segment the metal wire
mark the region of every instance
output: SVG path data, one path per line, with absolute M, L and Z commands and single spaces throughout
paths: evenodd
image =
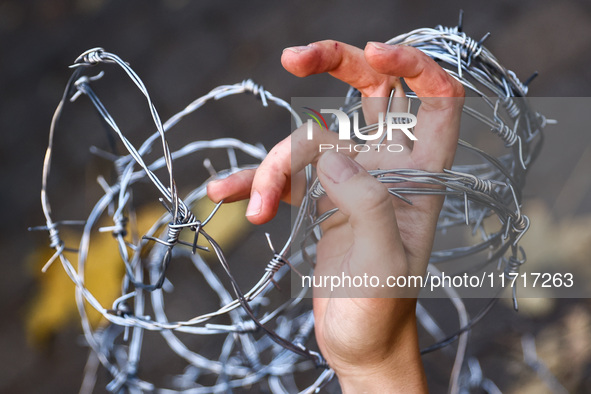
M 204 180 L 184 198 L 179 197 L 174 167 L 178 159 L 218 149 L 227 150 L 229 168 L 215 173 L 218 178 L 251 166 L 238 164 L 236 150 L 257 161 L 263 160 L 267 153 L 263 147 L 231 138 L 188 142 L 180 149 L 171 152 L 167 138 L 169 131 L 185 117 L 199 109 L 208 101 L 245 93 L 254 95 L 265 107 L 272 104 L 289 111 L 296 125 L 301 125 L 301 118 L 290 105 L 250 80 L 215 88 L 163 123 L 146 87 L 130 66 L 116 55 L 97 47 L 83 53 L 72 66 L 74 70 L 52 120 L 44 163 L 41 200 L 51 247 L 56 251 L 43 270 L 58 260 L 76 287 L 76 299 L 86 340 L 93 351 L 89 364 L 100 362 L 113 378 L 107 387 L 110 392 L 141 392 L 158 390 L 162 392 L 215 393 L 260 383 L 277 393 L 298 391 L 292 374 L 303 371 L 317 371 L 317 380 L 301 392 L 316 392 L 333 378 L 334 374 L 319 353 L 311 350 L 314 324 L 311 310 L 302 301 L 308 288 L 294 298 L 272 310 L 265 310 L 266 303 L 275 290 L 275 284 L 291 270 L 312 271 L 314 263 L 314 245 L 320 234 L 317 226 L 337 210 L 317 215 L 314 202 L 325 193 L 310 167 L 306 169 L 308 191 L 300 207 L 290 235 L 280 249 L 275 249 L 268 234 L 272 258 L 266 263 L 252 267 L 261 271 L 260 281 L 243 291 L 234 277 L 221 245 L 208 234 L 208 225 L 221 203 L 210 213 L 194 212 L 195 203 L 206 195 Z M 483 45 L 484 38 L 477 41 L 463 33 L 461 23 L 457 26 L 419 29 L 391 39 L 387 43 L 413 45 L 440 62 L 446 71 L 482 100 L 488 109 L 488 113 L 465 106 L 464 113 L 488 127 L 505 146 L 505 153 L 496 157 L 464 141 L 458 142 L 459 149 L 474 153 L 483 160 L 474 164 L 456 166 L 441 173 L 409 169 L 389 169 L 370 171 L 379 181 L 387 184 L 391 194 L 410 204 L 410 196 L 435 194 L 446 196 L 437 229 L 443 234 L 451 228 L 467 226 L 482 237 L 479 243 L 432 252 L 429 273 L 438 275 L 437 264 L 472 256 L 471 270 L 497 263 L 496 269 L 508 276 L 519 271 L 526 258 L 518 243 L 531 224 L 521 211 L 522 193 L 527 170 L 535 160 L 542 144 L 542 129 L 549 121 L 530 108 L 525 98 L 528 88 L 509 70 L 505 69 Z M 111 184 L 101 177 L 97 180 L 104 192 L 84 221 L 61 220 L 52 215 L 48 194 L 48 182 L 53 156 L 53 143 L 60 117 L 67 102 L 76 100 L 86 95 L 109 129 L 118 137 L 127 151 L 122 156 L 92 148 L 92 153 L 110 159 L 117 177 Z M 156 131 L 138 147 L 130 141 L 92 88 L 107 71 L 108 65 L 115 65 L 127 75 L 144 96 Z M 461 337 L 450 385 L 454 393 L 463 385 L 497 393 L 496 385 L 484 377 L 476 359 L 465 357 L 468 330 L 493 306 L 494 300 L 471 319 L 459 295 L 447 287 L 446 292 L 459 314 L 459 330 L 447 336 L 423 306 L 417 310 L 418 320 L 437 342 L 424 349 L 423 353 L 439 349 Z M 182 320 L 170 320 L 165 312 L 164 290 L 167 286 L 167 267 L 178 258 L 188 258 L 220 300 L 218 309 Z M 121 286 L 121 295 L 109 306 L 102 305 L 85 285 L 85 268 L 92 237 L 96 232 L 110 232 L 126 274 Z M 159 388 L 138 375 L 145 330 L 158 332 L 173 352 L 188 363 L 187 371 L 175 379 L 175 387 Z M 138 232 L 129 218 L 136 216 L 133 190 L 138 183 L 150 183 L 158 193 L 165 209 L 159 220 L 135 243 L 129 235 Z M 218 359 L 207 359 L 184 343 L 177 333 L 223 336 L 223 345 Z M 230 282 L 229 289 L 195 250 L 212 251 Z M 83 224 L 79 245 L 66 245 L 60 236 L 60 227 Z M 86 302 L 111 323 L 104 328 L 93 329 L 87 317 Z M 359 93 L 351 88 L 342 109 L 351 115 L 360 104 Z M 497 217 L 501 226 L 494 231 L 486 231 L 482 222 L 488 217 Z M 303 239 L 307 246 L 289 257 L 295 239 Z M 210 373 L 218 377 L 213 385 L 202 385 L 200 377 Z M 193 243 L 184 242 L 180 237 L 186 230 L 195 232 Z M 148 163 L 146 157 L 157 150 L 161 152 L 159 158 Z M 99 227 L 99 221 L 107 215 L 113 224 Z M 106 69 L 97 74 L 88 75 L 97 64 Z M 93 387 L 95 378 L 87 375 L 84 385 Z M 227 316 L 227 324 L 213 318 Z M 489 251 L 486 258 L 477 257 L 482 251 Z M 91 376 L 97 369 L 88 367 Z M 407 97 L 417 100 L 411 91 Z

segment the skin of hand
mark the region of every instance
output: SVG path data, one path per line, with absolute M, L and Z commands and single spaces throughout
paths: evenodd
M 254 224 L 263 224 L 275 216 L 280 200 L 297 204 L 303 195 L 303 169 L 308 164 L 313 164 L 327 196 L 319 201 L 318 209 L 321 213 L 335 206 L 340 210 L 322 225 L 323 235 L 317 246 L 317 260 L 315 274 L 328 275 L 375 275 L 384 280 L 387 276 L 424 275 L 431 252 L 438 216 L 444 199 L 438 196 L 412 196 L 410 205 L 388 194 L 387 187 L 368 174 L 366 170 L 406 168 L 438 172 L 451 167 L 454 158 L 464 94 L 463 87 L 430 58 L 414 47 L 369 42 L 364 50 L 339 42 L 329 40 L 284 50 L 281 61 L 286 70 L 299 77 L 322 73 L 326 73 L 357 88 L 364 97 L 388 97 L 393 89 L 403 101 L 405 96 L 400 81 L 401 77 L 421 100 L 414 133 L 418 140 L 413 143 L 401 135 L 396 141 L 406 148 L 400 153 L 382 152 L 352 153 L 318 152 L 319 143 L 347 144 L 352 142 L 338 141 L 335 133 L 314 133 L 314 140 L 304 138 L 305 131 L 303 127 L 275 146 L 256 170 L 244 170 L 225 179 L 209 182 L 208 195 L 215 203 L 223 198 L 227 202 L 250 198 L 246 216 Z M 394 393 L 428 392 L 419 350 L 415 312 L 416 292 L 410 294 L 394 288 L 370 288 L 352 293 L 331 294 L 314 290 L 314 309 L 316 338 L 321 352 L 338 376 L 343 392 Z M 363 105 L 365 119 L 376 121 L 379 104 L 372 101 Z M 382 109 L 388 104 L 385 98 Z

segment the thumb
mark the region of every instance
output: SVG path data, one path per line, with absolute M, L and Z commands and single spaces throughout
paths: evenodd
M 398 228 L 392 199 L 386 187 L 373 177 L 360 165 L 355 161 L 344 155 L 329 150 L 319 160 L 317 165 L 318 177 L 330 200 L 348 219 L 353 235 L 353 241 L 348 268 L 353 275 L 405 275 L 407 270 L 406 257 Z M 344 263 L 343 268 L 348 265 Z

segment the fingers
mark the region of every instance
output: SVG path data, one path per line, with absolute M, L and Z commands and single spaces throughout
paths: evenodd
M 360 90 L 364 96 L 388 97 L 393 87 L 397 87 L 397 95 L 403 94 L 398 77 L 404 77 L 407 83 L 423 100 L 415 133 L 419 139 L 413 146 L 412 156 L 419 168 L 438 171 L 451 165 L 455 153 L 461 108 L 456 99 L 451 106 L 440 100 L 429 102 L 427 97 L 463 97 L 463 87 L 426 55 L 416 48 L 375 43 L 369 43 L 365 51 L 343 43 L 327 40 L 300 47 L 287 48 L 282 55 L 282 63 L 287 70 L 298 76 L 327 72 Z M 319 144 L 351 144 L 352 142 L 338 141 L 333 133 L 322 133 L 317 130 L 313 140 L 304 139 L 305 130 L 301 129 L 293 135 L 300 138 L 287 138 L 272 150 L 256 171 L 244 171 L 208 185 L 208 194 L 215 202 L 224 199 L 229 202 L 251 197 L 246 215 L 253 224 L 265 223 L 275 215 L 281 198 L 290 200 L 292 196 L 291 184 L 292 174 L 297 173 L 310 163 L 314 163 L 319 157 Z M 365 117 L 371 119 L 374 112 L 364 104 Z M 381 107 L 385 103 L 377 103 Z
M 215 202 L 221 201 L 230 202 L 250 198 L 246 213 L 247 218 L 254 224 L 261 224 L 266 222 L 276 215 L 279 203 L 282 198 L 290 199 L 291 187 L 291 140 L 289 136 L 274 147 L 256 170 L 252 169 L 244 170 L 231 175 L 227 178 L 210 182 L 207 187 L 207 192 L 210 199 Z
M 397 98 L 394 102 L 402 103 L 401 97 L 405 97 L 399 77 L 378 72 L 368 64 L 364 55 L 364 51 L 359 48 L 333 40 L 326 40 L 303 46 L 284 49 L 281 60 L 285 69 L 297 76 L 304 77 L 314 74 L 327 73 L 359 90 L 364 98 L 372 97 L 363 101 L 363 111 L 365 120 L 369 125 L 378 122 L 378 114 L 387 112 L 388 99 L 393 89 Z M 408 140 L 396 136 L 394 142 L 409 145 Z
M 353 275 L 371 274 L 385 277 L 392 274 L 401 275 L 406 274 L 406 257 L 398 229 L 395 213 L 391 198 L 385 186 L 365 171 L 358 163 L 344 155 L 330 151 L 325 153 L 318 161 L 317 167 L 319 179 L 330 199 L 348 219 L 353 234 L 352 238 L 354 245 L 349 258 L 348 266 L 340 267 Z M 319 267 L 324 271 L 328 267 Z M 338 233 L 338 230 L 330 233 Z
M 286 48 L 282 55 L 281 62 L 286 70 L 299 77 L 303 77 L 326 72 L 359 90 L 365 97 L 385 97 L 389 96 L 393 82 L 396 78 L 377 71 L 370 66 L 365 60 L 363 50 L 347 44 L 331 40 L 325 40 L 305 46 Z
M 281 62 L 286 70 L 299 77 L 303 77 L 326 72 L 361 91 L 364 96 L 371 97 L 387 97 L 398 76 L 404 78 L 408 85 L 420 97 L 464 97 L 464 91 L 462 85 L 441 68 L 435 61 L 418 49 L 403 45 L 391 45 L 375 42 L 369 42 L 364 51 L 351 45 L 331 40 L 326 40 L 303 46 L 286 48 L 282 55 Z
M 463 100 L 459 98 L 446 98 L 447 103 L 438 105 L 444 105 L 448 107 L 438 111 L 428 111 L 423 108 L 419 109 L 414 134 L 418 140 L 414 142 L 411 158 L 417 167 L 429 171 L 440 172 L 445 168 L 450 169 L 454 160 L 459 134 L 461 116 L 463 105 Z
M 288 137 L 275 146 L 257 169 L 254 176 L 250 193 L 250 200 L 246 212 L 247 219 L 254 224 L 261 224 L 267 222 L 275 216 L 281 199 L 291 193 L 291 170 L 292 166 L 291 159 L 291 144 L 292 140 Z
M 292 179 L 298 174 L 309 164 L 315 164 L 321 154 L 320 146 L 347 147 L 353 142 L 349 140 L 339 140 L 337 134 L 314 127 L 312 139 L 308 139 L 307 126 L 303 125 L 274 147 L 256 170 L 247 170 L 241 171 L 221 180 L 210 182 L 207 189 L 209 198 L 216 202 L 222 200 L 230 202 L 251 197 L 246 213 L 248 220 L 254 224 L 262 224 L 268 222 L 276 215 L 280 200 L 291 202 L 295 195 L 296 203 L 303 194 L 305 186 L 304 182 L 295 182 L 299 179 Z M 345 151 L 351 156 L 355 155 L 355 150 Z M 296 186 L 300 184 L 301 188 L 293 190 L 291 186 Z
M 464 90 L 461 84 L 452 77 L 432 59 L 421 51 L 414 47 L 402 45 L 391 45 L 375 42 L 369 42 L 365 49 L 364 54 L 368 64 L 378 73 L 402 77 L 410 88 L 420 97 L 464 97 Z
M 234 202 L 248 198 L 250 195 L 250 190 L 255 174 L 255 169 L 246 169 L 232 174 L 226 178 L 211 181 L 207 185 L 207 193 L 209 197 L 213 202 L 217 203 L 222 200 L 226 203 Z
M 403 77 L 408 86 L 421 98 L 421 104 L 414 133 L 418 140 L 414 143 L 411 157 L 420 168 L 431 171 L 440 171 L 444 168 L 450 168 L 453 162 L 459 134 L 459 126 L 463 104 L 464 90 L 462 85 L 451 76 L 432 59 L 420 50 L 409 46 L 399 45 L 393 45 L 371 42 L 365 47 L 365 56 L 368 62 L 376 71 Z
M 287 48 L 282 55 L 282 63 L 287 70 L 300 77 L 326 72 L 360 90 L 365 97 L 387 97 L 395 86 L 397 94 L 404 94 L 397 77 L 402 77 L 410 88 L 420 97 L 422 102 L 415 134 L 420 141 L 413 146 L 413 158 L 417 165 L 427 170 L 440 171 L 452 164 L 457 143 L 460 116 L 463 103 L 464 90 L 461 84 L 452 77 L 433 60 L 421 51 L 413 47 L 401 45 L 390 45 L 373 42 L 368 43 L 364 51 L 355 47 L 339 42 L 327 40 L 300 47 Z M 364 112 L 367 120 L 374 123 L 378 111 L 364 103 Z M 405 147 L 412 144 L 400 137 Z M 383 103 L 376 103 L 379 108 Z
M 292 181 L 292 176 L 299 173 L 309 164 L 315 165 L 321 154 L 320 145 L 348 146 L 353 142 L 349 140 L 344 141 L 338 140 L 336 133 L 328 132 L 314 127 L 313 138 L 308 140 L 306 124 L 295 130 L 293 134 L 281 142 L 272 149 L 256 171 L 252 184 L 250 201 L 246 213 L 248 220 L 254 224 L 266 223 L 276 215 L 280 199 L 288 196 L 290 202 L 293 198 Z M 303 183 L 302 190 L 297 192 L 297 200 L 303 192 Z M 354 155 L 353 151 L 347 154 Z

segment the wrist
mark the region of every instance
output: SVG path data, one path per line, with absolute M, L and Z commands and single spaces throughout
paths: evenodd
M 350 374 L 344 377 L 337 375 L 339 379 L 339 383 L 344 394 L 370 393 L 374 394 L 387 393 L 395 393 L 416 394 L 428 393 L 428 389 L 425 376 L 422 369 L 413 368 L 408 370 L 405 367 L 404 371 L 398 367 L 385 370 L 372 370 L 374 371 L 361 370 L 355 375 Z
M 428 389 L 419 349 L 415 319 L 411 319 L 414 324 L 407 324 L 404 329 L 397 336 L 397 340 L 384 359 L 374 362 L 361 365 L 341 365 L 334 369 L 338 377 L 343 393 L 427 393 Z

